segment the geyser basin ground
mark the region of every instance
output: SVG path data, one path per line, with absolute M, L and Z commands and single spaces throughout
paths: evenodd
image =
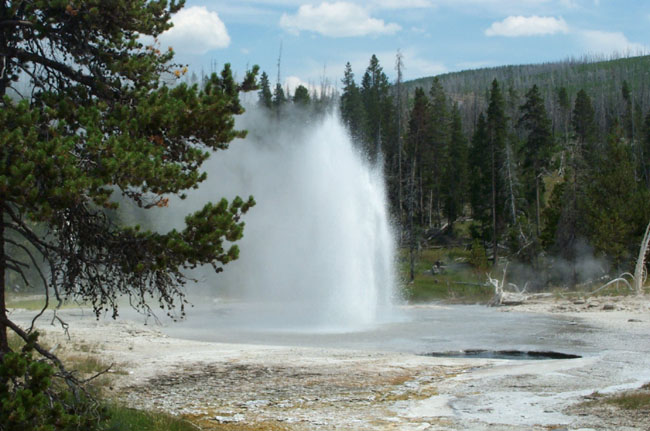
M 88 344 L 106 361 L 111 361 L 120 372 L 114 376 L 113 393 L 116 398 L 138 407 L 159 409 L 189 416 L 207 429 L 234 430 L 498 430 L 600 429 L 650 430 L 649 415 L 617 410 L 609 406 L 591 407 L 579 404 L 593 392 L 608 393 L 634 388 L 650 381 L 650 298 L 599 299 L 600 305 L 593 307 L 550 299 L 515 310 L 538 311 L 534 315 L 506 308 L 497 310 L 478 307 L 412 307 L 408 310 L 423 316 L 407 324 L 430 329 L 414 338 L 393 326 L 390 330 L 396 337 L 388 344 L 370 339 L 371 332 L 382 333 L 381 324 L 373 331 L 342 334 L 300 334 L 283 331 L 269 331 L 282 341 L 266 339 L 255 345 L 242 343 L 258 341 L 244 338 L 228 344 L 173 338 L 160 333 L 177 329 L 127 321 L 95 320 L 90 312 L 71 309 L 58 312 L 69 323 L 72 340 L 67 341 L 59 326 L 50 326 L 48 316 L 40 320 L 48 338 L 61 349 L 72 348 L 79 343 Z M 554 351 L 566 348 L 586 354 L 582 359 L 537 361 L 437 358 L 415 355 L 432 346 L 443 346 L 441 350 L 454 350 L 458 344 L 488 347 L 495 344 L 515 346 L 553 346 Z M 468 329 L 463 320 L 478 321 L 480 316 L 487 330 L 477 327 L 463 340 L 453 338 Z M 13 312 L 12 317 L 27 325 L 33 313 Z M 605 300 L 614 304 L 615 311 L 602 311 Z M 262 330 L 239 331 L 260 335 Z M 298 341 L 315 346 L 300 348 Z

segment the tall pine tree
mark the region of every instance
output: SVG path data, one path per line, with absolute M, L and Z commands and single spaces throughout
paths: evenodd
M 413 281 L 415 274 L 414 264 L 418 238 L 416 224 L 416 218 L 418 213 L 422 215 L 422 195 L 421 184 L 418 180 L 419 172 L 421 168 L 422 164 L 423 153 L 426 149 L 430 141 L 430 111 L 429 102 L 423 89 L 419 86 L 415 91 L 415 95 L 408 126 L 408 132 L 406 142 L 406 151 L 409 156 L 409 175 L 407 189 L 407 210 L 410 256 L 410 280 Z
M 541 222 L 541 211 L 544 188 L 542 176 L 550 162 L 553 150 L 553 138 L 551 128 L 551 122 L 548 116 L 537 85 L 533 85 L 526 95 L 526 102 L 520 108 L 521 114 L 518 125 L 526 132 L 526 141 L 522 148 L 524 176 L 526 186 L 528 202 L 533 202 L 535 223 L 537 236 L 540 236 Z
M 383 71 L 376 56 L 373 55 L 365 72 L 362 79 L 360 93 L 365 114 L 364 117 L 364 135 L 365 149 L 371 161 L 376 161 L 382 148 L 382 142 L 388 127 L 384 120 L 386 119 L 386 110 L 390 109 L 390 103 L 388 103 L 390 86 L 387 77 Z
M 270 110 L 273 106 L 273 95 L 270 89 L 270 85 L 268 76 L 266 72 L 262 72 L 259 85 L 260 87 L 258 94 L 258 101 L 260 105 Z
M 340 109 L 341 117 L 351 134 L 355 142 L 360 143 L 363 138 L 364 134 L 363 128 L 364 124 L 364 112 L 360 92 L 355 80 L 350 63 L 348 62 L 345 67 L 344 76 L 342 80 L 343 87 L 340 99 Z
M 490 182 L 491 188 L 490 205 L 492 221 L 491 226 L 491 234 L 493 253 L 493 265 L 498 264 L 499 246 L 500 237 L 505 229 L 505 211 L 506 191 L 503 179 L 502 170 L 504 166 L 504 154 L 507 136 L 508 119 L 505 113 L 505 105 L 502 93 L 497 80 L 493 80 L 490 92 L 490 101 L 487 112 L 487 118 L 488 156 L 490 164 Z
M 447 98 L 443 88 L 437 76 L 433 81 L 432 86 L 429 93 L 430 97 L 430 109 L 431 113 L 430 128 L 430 143 L 423 154 L 423 159 L 424 183 L 427 189 L 428 194 L 427 198 L 428 206 L 428 223 L 432 225 L 433 219 L 433 213 L 435 213 L 436 223 L 440 224 L 440 216 L 442 212 L 442 187 L 444 172 L 449 164 L 448 149 L 450 136 L 449 127 L 449 115 Z
M 467 162 L 468 152 L 466 139 L 463 133 L 461 115 L 457 104 L 453 104 L 451 115 L 450 139 L 447 154 L 447 163 L 443 172 L 443 178 L 441 192 L 444 205 L 444 214 L 451 229 L 457 218 L 462 215 L 467 193 Z

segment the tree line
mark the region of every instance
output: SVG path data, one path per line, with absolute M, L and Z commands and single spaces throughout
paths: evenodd
M 417 86 L 410 90 L 401 80 L 402 60 L 398 53 L 396 64 L 397 79 L 390 83 L 376 57 L 372 57 L 359 85 L 355 81 L 350 63 L 345 66 L 339 111 L 352 136 L 371 161 L 383 163 L 391 207 L 400 228 L 402 246 L 410 248 L 412 257 L 417 249 L 432 242 L 459 240 L 454 228 L 464 221 L 472 237 L 486 248 L 494 266 L 502 260 L 523 262 L 540 271 L 561 265 L 569 268 L 558 280 L 550 270 L 537 280 L 538 287 L 551 283 L 576 284 L 585 281 L 578 264 L 587 249 L 608 260 L 611 272 L 631 269 L 640 239 L 650 216 L 650 114 L 639 101 L 648 90 L 622 78 L 618 98 L 610 97 L 611 104 L 596 109 L 593 97 L 583 88 L 573 91 L 562 86 L 544 92 L 533 82 L 522 94 L 494 78 L 485 90 L 486 103 L 475 115 L 469 114 L 478 106 L 444 90 L 442 78 L 433 78 L 427 87 Z M 545 95 L 553 97 L 551 113 Z

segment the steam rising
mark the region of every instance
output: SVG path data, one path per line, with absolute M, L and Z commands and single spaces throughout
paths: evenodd
M 181 226 L 183 215 L 200 207 L 205 201 L 253 195 L 257 203 L 244 217 L 246 223 L 238 260 L 227 265 L 220 275 L 204 271 L 201 286 L 213 297 L 232 302 L 232 311 L 247 309 L 247 323 L 277 327 L 314 328 L 341 330 L 368 326 L 386 318 L 395 295 L 395 249 L 386 202 L 386 193 L 380 167 L 371 167 L 356 150 L 337 116 L 329 114 L 319 121 L 295 114 L 282 122 L 256 111 L 242 117 L 237 127 L 249 130 L 247 139 L 233 142 L 228 150 L 216 154 L 207 164 L 208 181 L 185 201 L 174 201 L 168 210 L 157 212 L 154 223 Z

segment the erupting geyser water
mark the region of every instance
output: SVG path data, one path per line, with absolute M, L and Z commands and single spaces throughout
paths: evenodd
M 354 146 L 336 114 L 297 128 L 298 121 L 280 123 L 248 113 L 239 126 L 249 130 L 248 139 L 233 143 L 228 150 L 214 155 L 208 167 L 209 183 L 201 188 L 200 197 L 214 201 L 222 196 L 253 195 L 257 203 L 245 217 L 244 237 L 240 242 L 240 258 L 226 266 L 223 274 L 205 276 L 205 284 L 212 287 L 211 292 L 230 305 L 229 314 L 248 325 L 277 329 L 343 331 L 359 329 L 389 319 L 396 290 L 394 241 L 387 208 L 385 187 L 380 167 L 370 165 Z

